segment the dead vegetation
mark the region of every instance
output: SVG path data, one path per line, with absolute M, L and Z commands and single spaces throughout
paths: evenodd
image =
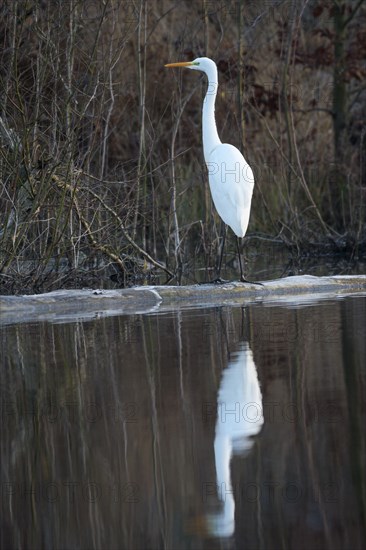
M 126 0 L 68 0 L 3 0 L 0 5 L 0 262 L 1 292 L 35 292 L 68 286 L 84 286 L 113 278 L 122 286 L 175 277 L 191 267 L 194 258 L 202 258 L 202 265 L 215 265 L 221 226 L 211 204 L 201 146 L 201 106 L 206 84 L 194 74 L 164 71 L 163 63 L 208 55 L 218 62 L 220 83 L 216 112 L 221 139 L 240 147 L 255 172 L 256 186 L 249 232 L 251 238 L 280 241 L 295 252 L 317 248 L 344 252 L 356 258 L 365 253 L 365 72 L 365 7 L 363 2 L 296 0 L 278 2 L 231 0 L 204 1 Z

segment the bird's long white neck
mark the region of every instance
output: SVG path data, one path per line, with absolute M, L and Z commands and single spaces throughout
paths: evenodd
M 218 135 L 215 118 L 215 103 L 218 86 L 218 78 L 216 66 L 212 66 L 208 72 L 207 70 L 208 83 L 208 87 L 203 104 L 202 119 L 202 126 L 204 150 L 204 155 L 206 162 L 208 162 L 210 154 L 214 148 L 218 146 L 221 142 Z

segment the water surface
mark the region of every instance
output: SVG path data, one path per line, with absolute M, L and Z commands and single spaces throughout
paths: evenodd
M 339 299 L 265 306 L 254 304 L 236 308 L 224 307 L 185 310 L 161 314 L 120 316 L 56 324 L 46 322 L 2 326 L 1 379 L 2 427 L 1 431 L 2 479 L 1 544 L 4 548 L 133 549 L 270 548 L 363 548 L 366 539 L 365 422 L 366 298 L 357 296 Z

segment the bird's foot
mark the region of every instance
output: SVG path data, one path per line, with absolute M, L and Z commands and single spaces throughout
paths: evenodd
M 225 284 L 231 282 L 228 280 L 222 279 L 221 277 L 217 277 L 217 278 L 211 281 L 209 281 L 209 284 Z
M 256 282 L 245 279 L 245 277 L 243 276 L 241 276 L 240 281 L 241 282 L 245 283 L 258 285 L 263 286 L 264 286 L 263 283 L 259 282 Z

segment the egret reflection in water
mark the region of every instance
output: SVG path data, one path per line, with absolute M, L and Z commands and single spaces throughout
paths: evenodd
M 214 514 L 210 514 L 208 519 L 210 532 L 213 536 L 222 537 L 229 537 L 235 532 L 235 501 L 233 496 L 230 469 L 231 458 L 235 454 L 243 456 L 249 452 L 254 443 L 253 436 L 259 433 L 263 424 L 263 415 L 262 396 L 259 384 L 257 372 L 252 352 L 247 342 L 243 342 L 239 350 L 231 355 L 228 366 L 223 372 L 218 394 L 218 404 L 214 446 L 216 473 L 216 480 L 220 505 L 220 510 Z

